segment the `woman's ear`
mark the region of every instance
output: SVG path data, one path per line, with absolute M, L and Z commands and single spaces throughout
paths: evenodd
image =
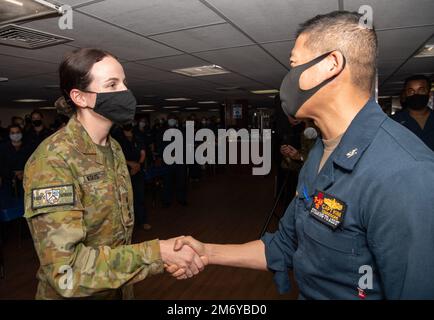
M 81 91 L 77 89 L 72 89 L 70 92 L 69 96 L 76 106 L 83 108 L 89 107 L 85 96 L 82 91 Z

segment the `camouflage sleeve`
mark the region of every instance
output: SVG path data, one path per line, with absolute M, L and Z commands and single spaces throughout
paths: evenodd
M 150 275 L 160 273 L 163 269 L 158 240 L 111 248 L 107 246 L 90 247 L 85 245 L 86 233 L 83 217 L 83 208 L 80 202 L 80 189 L 74 180 L 68 166 L 63 159 L 54 156 L 50 156 L 39 160 L 32 157 L 26 165 L 24 179 L 26 216 L 41 265 L 41 270 L 52 287 L 63 297 L 84 297 L 109 289 L 115 289 L 127 284 L 131 284 L 139 281 Z

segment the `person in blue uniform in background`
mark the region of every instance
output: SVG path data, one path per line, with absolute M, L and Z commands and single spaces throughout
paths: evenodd
M 374 29 L 362 23 L 362 15 L 341 11 L 315 17 L 301 25 L 290 59 L 291 70 L 282 83 L 280 94 L 285 113 L 296 117 L 312 119 L 321 132 L 300 174 L 296 195 L 288 207 L 276 232 L 267 234 L 259 240 L 237 245 L 204 244 L 191 237 L 178 238 L 174 249 L 189 245 L 208 263 L 273 271 L 279 291 L 284 292 L 290 289 L 288 271 L 292 268 L 299 290 L 301 299 L 434 299 L 434 198 L 431 193 L 434 182 L 434 153 L 417 137 L 408 130 L 388 117 L 371 96 L 376 69 L 377 51 L 377 37 Z M 187 277 L 181 268 L 171 265 L 167 270 L 180 279 Z
M 404 109 L 392 116 L 392 118 L 407 128 L 420 138 L 430 149 L 434 151 L 434 111 L 428 107 L 429 100 L 432 95 L 431 90 L 431 80 L 427 77 L 423 75 L 415 75 L 406 79 L 404 84 L 402 108 Z

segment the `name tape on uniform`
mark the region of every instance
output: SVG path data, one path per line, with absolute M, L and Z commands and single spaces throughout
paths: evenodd
M 346 204 L 342 201 L 333 196 L 320 191 L 317 191 L 314 196 L 310 213 L 312 216 L 321 222 L 335 229 L 342 223 L 346 210 Z

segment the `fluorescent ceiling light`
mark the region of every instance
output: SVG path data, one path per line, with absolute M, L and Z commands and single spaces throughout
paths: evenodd
M 216 101 L 200 101 L 196 103 L 200 104 L 218 104 L 218 102 Z
M 163 109 L 177 109 L 181 107 L 178 106 L 164 106 Z
M 189 107 L 185 108 L 185 110 L 198 110 L 201 108 L 195 107 Z
M 156 110 L 153 109 L 145 109 L 143 110 L 139 111 L 141 112 L 152 112 Z
M 213 112 L 217 112 L 221 110 L 217 109 L 209 109 L 208 111 Z
M 173 102 L 178 101 L 189 101 L 192 99 L 186 98 L 168 98 L 163 100 L 170 101 L 175 101 Z
M 255 90 L 251 91 L 251 93 L 256 94 L 275 94 L 279 93 L 279 90 L 273 89 L 269 90 Z
M 415 55 L 415 58 L 434 57 L 434 44 L 427 44 Z
M 137 108 L 144 108 L 151 107 L 154 105 L 150 105 L 144 104 L 142 105 L 137 105 Z
M 56 5 L 47 1 L 41 0 L 4 0 L 0 2 L 2 3 L 2 10 L 0 10 L 0 24 L 3 24 L 29 20 L 39 19 L 43 17 L 57 16 L 62 15 L 61 5 Z
M 43 102 L 48 100 L 40 99 L 18 99 L 16 100 L 12 100 L 15 102 L 26 103 L 28 103 Z
M 8 80 L 8 78 L 4 77 L 0 77 L 0 82 L 7 82 Z
M 206 66 L 201 66 L 186 68 L 176 69 L 172 70 L 172 72 L 192 77 L 205 76 L 223 74 L 230 73 L 230 72 L 221 67 L 217 65 L 204 65 Z
M 14 0 L 3 0 L 12 4 L 14 4 L 18 6 L 21 6 L 22 8 L 23 4 L 24 3 Z
M 37 109 L 41 110 L 53 110 L 58 108 L 55 107 L 41 107 Z

